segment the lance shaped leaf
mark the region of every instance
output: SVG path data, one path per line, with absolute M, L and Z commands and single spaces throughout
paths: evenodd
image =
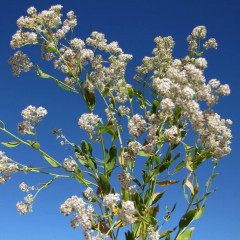
M 55 159 L 53 159 L 49 156 L 45 154 L 42 154 L 42 155 L 48 162 L 51 166 L 56 167 L 57 165 L 54 160 Z
M 179 182 L 178 180 L 168 180 L 164 181 L 155 183 L 160 186 L 166 186 L 175 184 Z
M 109 176 L 111 176 L 111 174 L 114 168 L 115 168 L 117 157 L 117 148 L 116 146 L 112 146 L 109 151 L 107 156 L 106 167 L 106 174 Z
M 99 186 L 102 192 L 106 194 L 109 194 L 111 189 L 111 186 L 108 178 L 104 174 L 100 173 Z
M 190 228 L 185 231 L 179 235 L 178 236 L 176 239 L 177 240 L 187 240 L 191 239 L 192 233 L 195 228 L 193 227 L 191 228 Z
M 179 223 L 179 227 L 180 231 L 184 229 L 193 221 L 195 216 L 198 211 L 197 209 L 193 209 L 189 211 L 181 218 L 181 219 Z
M 16 147 L 17 146 L 22 142 L 18 141 L 13 141 L 9 142 L 1 142 L 1 144 L 7 147 Z

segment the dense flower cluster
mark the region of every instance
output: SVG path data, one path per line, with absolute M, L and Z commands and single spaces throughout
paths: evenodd
M 4 152 L 0 151 L 0 184 L 4 184 L 5 182 L 6 181 L 10 179 L 10 174 L 14 173 L 18 171 L 18 165 L 15 163 L 11 161 L 11 159 L 6 156 Z
M 73 11 L 67 12 L 65 21 L 62 18 L 61 5 L 55 5 L 46 10 L 38 13 L 35 7 L 31 7 L 27 10 L 28 16 L 21 17 L 17 20 L 18 30 L 13 36 L 10 44 L 13 49 L 17 49 L 27 45 L 41 45 L 41 55 L 43 59 L 48 61 L 53 60 L 54 68 L 59 70 L 66 75 L 63 82 L 42 72 L 38 66 L 33 64 L 25 53 L 18 51 L 9 60 L 14 75 L 18 76 L 23 71 L 35 70 L 39 76 L 54 79 L 57 84 L 65 89 L 81 94 L 90 112 L 92 111 L 96 101 L 96 91 L 101 96 L 106 104 L 105 111 L 108 123 L 104 128 L 102 118 L 93 113 L 83 113 L 78 122 L 79 127 L 86 131 L 91 141 L 101 141 L 103 153 L 103 160 L 93 156 L 91 143 L 88 143 L 89 151 L 84 152 L 82 148 L 76 144 L 69 142 L 60 129 L 54 129 L 53 133 L 61 140 L 61 146 L 68 144 L 74 147 L 74 153 L 78 163 L 71 157 L 64 159 L 62 167 L 68 175 L 49 174 L 54 176 L 54 180 L 59 177 L 73 177 L 88 187 L 83 193 L 83 197 L 90 202 L 94 202 L 100 206 L 102 216 L 95 212 L 93 206 L 76 196 L 67 199 L 60 207 L 61 213 L 66 216 L 74 214 L 70 222 L 73 228 L 81 227 L 84 231 L 85 240 L 98 240 L 107 239 L 108 235 L 115 238 L 114 233 L 114 228 L 121 226 L 137 223 L 139 230 L 133 224 L 132 228 L 136 234 L 141 232 L 142 238 L 150 240 L 158 240 L 160 236 L 154 223 L 155 217 L 153 202 L 159 194 L 154 192 L 158 176 L 165 168 L 165 159 L 172 156 L 172 150 L 183 141 L 189 131 L 195 131 L 194 147 L 189 148 L 194 157 L 192 164 L 195 160 L 213 157 L 214 161 L 230 153 L 231 149 L 229 145 L 232 137 L 230 127 L 232 123 L 230 119 L 224 120 L 211 108 L 218 103 L 219 97 L 230 95 L 230 87 L 226 84 L 221 85 L 220 81 L 216 79 L 207 80 L 203 74 L 208 65 L 207 60 L 203 57 L 204 51 L 211 48 L 217 49 L 218 45 L 213 37 L 201 44 L 206 37 L 207 31 L 205 26 L 196 26 L 187 38 L 189 55 L 180 59 L 174 59 L 172 53 L 175 43 L 172 37 L 156 37 L 154 41 L 156 45 L 152 52 L 152 57 L 144 56 L 142 65 L 136 68 L 137 73 L 134 77 L 138 82 L 143 84 L 142 91 L 134 88 L 125 81 L 125 74 L 128 63 L 133 57 L 129 54 L 125 54 L 116 41 L 109 43 L 104 34 L 94 31 L 85 41 L 79 38 L 72 37 L 67 41 L 67 36 L 77 25 L 77 20 Z M 18 131 L 22 134 L 31 134 L 36 136 L 36 128 L 47 112 L 46 108 L 29 106 L 21 112 L 24 121 L 18 124 Z M 9 179 L 11 173 L 18 171 L 31 171 L 33 167 L 19 169 L 17 164 L 0 151 L 0 185 Z M 17 203 L 17 211 L 22 215 L 32 211 L 33 201 L 37 194 L 33 195 L 28 191 L 39 190 L 22 182 L 18 187 L 28 194 L 23 201 Z M 121 185 L 121 194 L 115 193 L 115 188 L 110 189 L 106 195 L 100 184 L 104 184 L 109 180 L 113 170 L 118 167 L 123 167 L 118 173 L 117 178 Z M 147 171 L 142 171 L 142 182 L 132 176 L 137 155 L 146 157 L 145 167 Z M 121 136 L 123 116 L 127 116 L 128 124 L 128 132 L 132 137 L 124 146 Z M 136 98 L 145 114 L 134 114 L 132 102 Z M 102 137 L 103 132 L 112 135 L 112 148 L 108 149 Z M 166 156 L 162 158 L 165 150 L 161 151 L 164 144 L 170 146 Z M 143 92 L 148 86 L 153 102 L 148 101 L 149 95 Z M 100 166 L 104 169 L 105 178 L 101 179 Z M 199 196 L 190 194 L 192 204 Z M 121 149 L 116 149 L 118 145 L 114 143 L 118 137 Z M 173 173 L 181 169 L 182 163 L 177 166 Z M 96 196 L 93 189 L 87 185 L 96 186 Z M 131 185 L 134 180 L 139 187 Z M 82 170 L 78 164 L 82 165 L 87 169 Z M 151 227 L 146 223 L 151 220 Z M 119 163 L 115 162 L 119 155 Z M 105 206 L 105 214 L 101 205 Z M 170 163 L 177 159 L 178 154 L 174 159 Z M 86 179 L 84 174 L 89 174 Z M 193 185 L 198 183 L 193 180 Z M 143 212 L 148 214 L 143 217 Z M 89 175 L 92 179 L 88 180 Z
M 91 229 L 92 227 L 93 219 L 92 215 L 94 211 L 93 207 L 92 205 L 88 205 L 87 208 L 85 208 L 86 204 L 83 200 L 82 198 L 78 198 L 77 196 L 71 196 L 73 197 L 69 198 L 61 205 L 60 210 L 63 215 L 67 216 L 71 214 L 72 212 L 76 212 L 72 220 L 71 218 L 71 226 L 74 228 L 78 227 L 80 225 L 82 229 L 86 230 L 87 229 Z
M 22 51 L 18 51 L 13 55 L 15 56 L 10 57 L 8 61 L 9 65 L 12 67 L 12 71 L 13 75 L 19 76 L 19 75 L 22 71 L 26 72 L 30 70 L 33 65 L 30 61 L 30 60 L 27 55 L 21 52 Z
M 218 114 L 213 112 L 214 111 L 207 111 L 209 112 L 205 112 L 205 120 L 206 126 L 199 130 L 200 137 L 200 141 L 202 142 L 205 147 L 210 149 L 214 152 L 212 154 L 214 158 L 220 158 L 230 153 L 231 149 L 229 145 L 232 137 L 230 128 L 229 127 L 232 123 L 230 119 L 226 120 L 222 119 L 221 118 Z
M 30 191 L 34 190 L 35 189 L 34 186 L 29 187 L 26 183 L 22 182 L 19 186 L 20 190 L 24 192 L 28 192 L 27 193 Z
M 103 202 L 105 206 L 112 210 L 117 206 L 117 202 L 120 200 L 119 196 L 121 195 L 118 194 L 107 194 L 109 195 L 105 195 L 103 199 Z
M 89 137 L 92 141 L 98 141 L 99 139 L 99 134 L 97 130 L 95 128 L 99 122 L 102 122 L 102 119 L 98 117 L 99 116 L 92 113 L 89 114 L 85 113 L 84 115 L 83 113 L 79 119 L 79 120 L 78 124 L 80 128 L 86 130 Z
M 122 209 L 120 211 L 119 216 L 122 221 L 127 225 L 129 224 L 133 224 L 135 221 L 136 220 L 133 215 L 134 214 L 136 213 L 136 208 L 135 210 L 134 203 L 131 201 L 127 201 L 122 203 Z
M 68 171 L 69 171 L 73 172 L 76 168 L 77 164 L 75 160 L 71 158 L 65 158 L 63 163 L 63 167 Z
M 128 125 L 129 134 L 132 135 L 132 136 L 137 138 L 141 136 L 146 130 L 146 122 L 143 117 L 144 116 L 138 115 L 140 114 L 136 114 L 129 120 Z
M 29 106 L 23 110 L 21 114 L 24 119 L 23 122 L 19 123 L 18 125 L 18 129 L 19 133 L 23 134 L 23 135 L 32 130 L 37 126 L 42 119 L 47 113 L 47 111 L 45 108 L 41 107 L 36 108 L 36 107 L 31 105 Z
M 148 227 L 147 231 L 149 235 L 148 238 L 148 240 L 159 240 L 160 235 L 159 234 L 157 231 L 153 231 L 155 230 L 151 227 Z

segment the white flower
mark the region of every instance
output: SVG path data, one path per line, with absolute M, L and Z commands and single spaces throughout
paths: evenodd
M 84 113 L 86 114 L 82 114 L 80 118 L 78 123 L 79 127 L 87 131 L 87 133 L 92 141 L 98 141 L 99 139 L 99 135 L 97 131 L 98 130 L 95 130 L 96 125 L 100 122 L 102 122 L 102 119 L 98 117 L 99 116 L 92 113 L 88 113 L 90 114 Z
M 122 202 L 122 209 L 120 211 L 119 216 L 122 221 L 126 224 L 129 225 L 127 224 L 132 224 L 136 221 L 133 215 L 135 212 L 136 214 L 136 208 L 135 210 L 134 203 L 131 201 L 125 201 L 127 202 Z
M 63 167 L 68 171 L 75 171 L 77 164 L 75 160 L 70 158 L 65 158 L 63 163 Z
M 144 117 L 138 114 L 135 114 L 132 118 L 128 123 L 128 126 L 129 134 L 133 136 L 134 137 L 140 137 L 146 130 L 146 121 L 142 118 Z
M 121 195 L 117 194 L 109 194 L 105 196 L 104 195 L 103 201 L 104 205 L 108 207 L 108 208 L 112 210 L 117 206 L 117 202 L 120 200 L 119 196 Z

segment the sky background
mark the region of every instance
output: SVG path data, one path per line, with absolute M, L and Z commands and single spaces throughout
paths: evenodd
M 222 84 L 229 84 L 231 88 L 231 95 L 221 99 L 215 110 L 224 118 L 229 118 L 233 120 L 232 133 L 234 137 L 232 141 L 232 153 L 220 161 L 216 171 L 221 174 L 214 181 L 213 188 L 217 186 L 217 191 L 208 198 L 203 216 L 191 225 L 195 227 L 192 239 L 197 240 L 233 240 L 240 239 L 239 227 L 240 223 L 240 185 L 239 175 L 240 163 L 239 159 L 240 125 L 240 93 L 240 61 L 240 2 L 232 0 L 204 0 L 200 1 L 194 0 L 138 0 L 106 1 L 92 0 L 85 1 L 61 0 L 57 1 L 43 0 L 10 0 L 6 1 L 0 0 L 1 4 L 0 15 L 0 25 L 1 39 L 0 50 L 1 54 L 0 61 L 1 71 L 0 118 L 6 124 L 6 128 L 13 132 L 17 133 L 16 126 L 22 120 L 20 112 L 29 105 L 45 107 L 49 113 L 40 125 L 39 140 L 43 149 L 61 162 L 69 153 L 62 148 L 51 133 L 52 128 L 62 128 L 64 132 L 72 141 L 79 142 L 86 137 L 76 124 L 81 114 L 87 111 L 78 95 L 65 91 L 57 86 L 54 82 L 48 79 L 41 79 L 32 73 L 24 73 L 17 77 L 12 76 L 10 67 L 7 62 L 8 58 L 14 53 L 9 44 L 11 37 L 17 30 L 16 21 L 19 17 L 26 14 L 26 9 L 34 5 L 38 11 L 47 10 L 51 5 L 60 4 L 64 6 L 63 14 L 73 9 L 79 19 L 75 37 L 85 39 L 95 30 L 104 33 L 108 41 L 118 41 L 121 48 L 127 53 L 133 54 L 134 57 L 127 69 L 127 79 L 131 84 L 136 84 L 132 79 L 135 67 L 140 65 L 144 56 L 151 56 L 151 52 L 154 47 L 153 39 L 157 36 L 173 36 L 176 43 L 173 56 L 177 58 L 187 55 L 187 45 L 186 38 L 197 25 L 206 25 L 208 33 L 207 38 L 215 37 L 218 43 L 218 51 L 210 50 L 205 55 L 208 62 L 208 68 L 205 75 L 207 79 L 216 78 L 220 80 Z M 82 239 L 81 229 L 73 230 L 69 224 L 70 217 L 65 217 L 59 213 L 59 207 L 66 199 L 74 194 L 80 196 L 83 189 L 79 184 L 72 180 L 59 180 L 48 188 L 42 191 L 34 202 L 33 212 L 22 217 L 18 214 L 15 206 L 17 201 L 22 201 L 25 196 L 17 187 L 23 181 L 30 185 L 35 185 L 40 182 L 49 181 L 48 177 L 31 174 L 14 174 L 12 179 L 0 187 L 0 210 L 1 214 L 0 229 L 0 240 L 23 239 L 27 240 Z M 41 165 L 45 162 L 36 151 L 23 147 L 8 149 L 1 146 L 0 150 L 5 151 L 8 157 L 25 164 Z M 168 202 L 170 209 L 178 198 L 184 200 L 180 185 L 171 187 L 169 195 L 163 201 Z M 200 171 L 201 176 L 200 181 L 203 185 L 210 171 L 211 162 L 205 164 Z M 180 203 L 173 218 L 177 220 L 185 210 L 185 203 Z M 40 52 L 34 46 L 30 48 L 32 59 L 40 59 Z M 0 141 L 7 141 L 12 139 L 8 136 L 0 133 Z M 52 64 L 48 63 L 44 70 L 51 72 Z M 160 205 L 160 213 L 164 215 L 164 205 Z M 171 228 L 174 224 L 170 224 L 163 229 Z M 99 106 L 98 111 L 104 110 Z

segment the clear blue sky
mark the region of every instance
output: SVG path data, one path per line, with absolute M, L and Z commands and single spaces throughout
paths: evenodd
M 229 97 L 222 98 L 215 109 L 224 118 L 231 118 L 233 122 L 232 132 L 234 137 L 232 141 L 232 153 L 220 161 L 217 171 L 221 174 L 215 179 L 213 186 L 219 189 L 207 200 L 206 209 L 202 218 L 191 225 L 196 227 L 192 240 L 233 240 L 240 239 L 239 227 L 240 223 L 240 198 L 239 175 L 240 163 L 239 159 L 240 127 L 240 96 L 239 92 L 240 88 L 240 2 L 236 0 L 181 0 L 124 0 L 120 1 L 78 0 L 61 0 L 57 1 L 43 0 L 11 0 L 5 1 L 1 0 L 0 23 L 1 39 L 0 50 L 1 54 L 0 61 L 1 70 L 0 119 L 4 121 L 8 129 L 16 133 L 16 126 L 21 120 L 20 111 L 29 105 L 42 106 L 50 112 L 42 122 L 40 140 L 44 149 L 61 161 L 67 156 L 68 152 L 64 151 L 51 133 L 52 128 L 62 128 L 66 136 L 72 136 L 72 141 L 80 141 L 84 136 L 77 126 L 78 117 L 86 110 L 78 96 L 58 88 L 50 79 L 41 79 L 31 73 L 21 74 L 19 78 L 12 76 L 7 60 L 13 53 L 9 44 L 11 37 L 17 30 L 16 21 L 20 16 L 25 15 L 27 7 L 34 6 L 40 11 L 47 9 L 52 5 L 59 4 L 64 6 L 63 13 L 73 10 L 78 15 L 77 37 L 84 39 L 94 30 L 105 33 L 107 39 L 111 41 L 118 41 L 122 49 L 127 53 L 133 54 L 134 58 L 129 65 L 127 74 L 129 81 L 133 83 L 132 77 L 136 66 L 141 64 L 142 57 L 150 55 L 154 46 L 153 39 L 157 36 L 173 36 L 176 43 L 173 55 L 177 58 L 187 54 L 187 45 L 186 38 L 195 26 L 206 25 L 208 32 L 208 37 L 215 37 L 218 43 L 218 51 L 209 50 L 206 56 L 208 63 L 206 74 L 207 79 L 215 78 L 230 85 L 232 91 Z M 31 186 L 47 179 L 32 174 L 24 175 L 16 174 L 12 179 L 0 187 L 0 210 L 1 214 L 0 233 L 0 240 L 9 240 L 22 239 L 26 240 L 81 239 L 81 229 L 72 230 L 69 224 L 70 217 L 65 217 L 59 213 L 59 207 L 66 199 L 74 194 L 81 196 L 82 187 L 73 181 L 59 181 L 40 193 L 33 206 L 35 212 L 22 216 L 18 215 L 15 205 L 17 201 L 21 201 L 25 196 L 17 187 L 23 180 Z M 38 154 L 25 148 L 7 149 L 2 147 L 9 157 L 28 164 L 43 160 Z M 170 192 L 169 199 L 164 199 L 172 204 L 183 195 L 179 186 Z M 203 168 L 202 172 L 202 182 L 210 171 Z M 184 212 L 184 205 L 180 204 L 177 213 Z M 0 141 L 11 140 L 8 136 L 0 136 Z M 40 53 L 36 51 L 35 58 L 40 59 Z M 164 212 L 164 206 L 160 206 L 160 210 Z M 50 70 L 53 65 L 49 64 Z

